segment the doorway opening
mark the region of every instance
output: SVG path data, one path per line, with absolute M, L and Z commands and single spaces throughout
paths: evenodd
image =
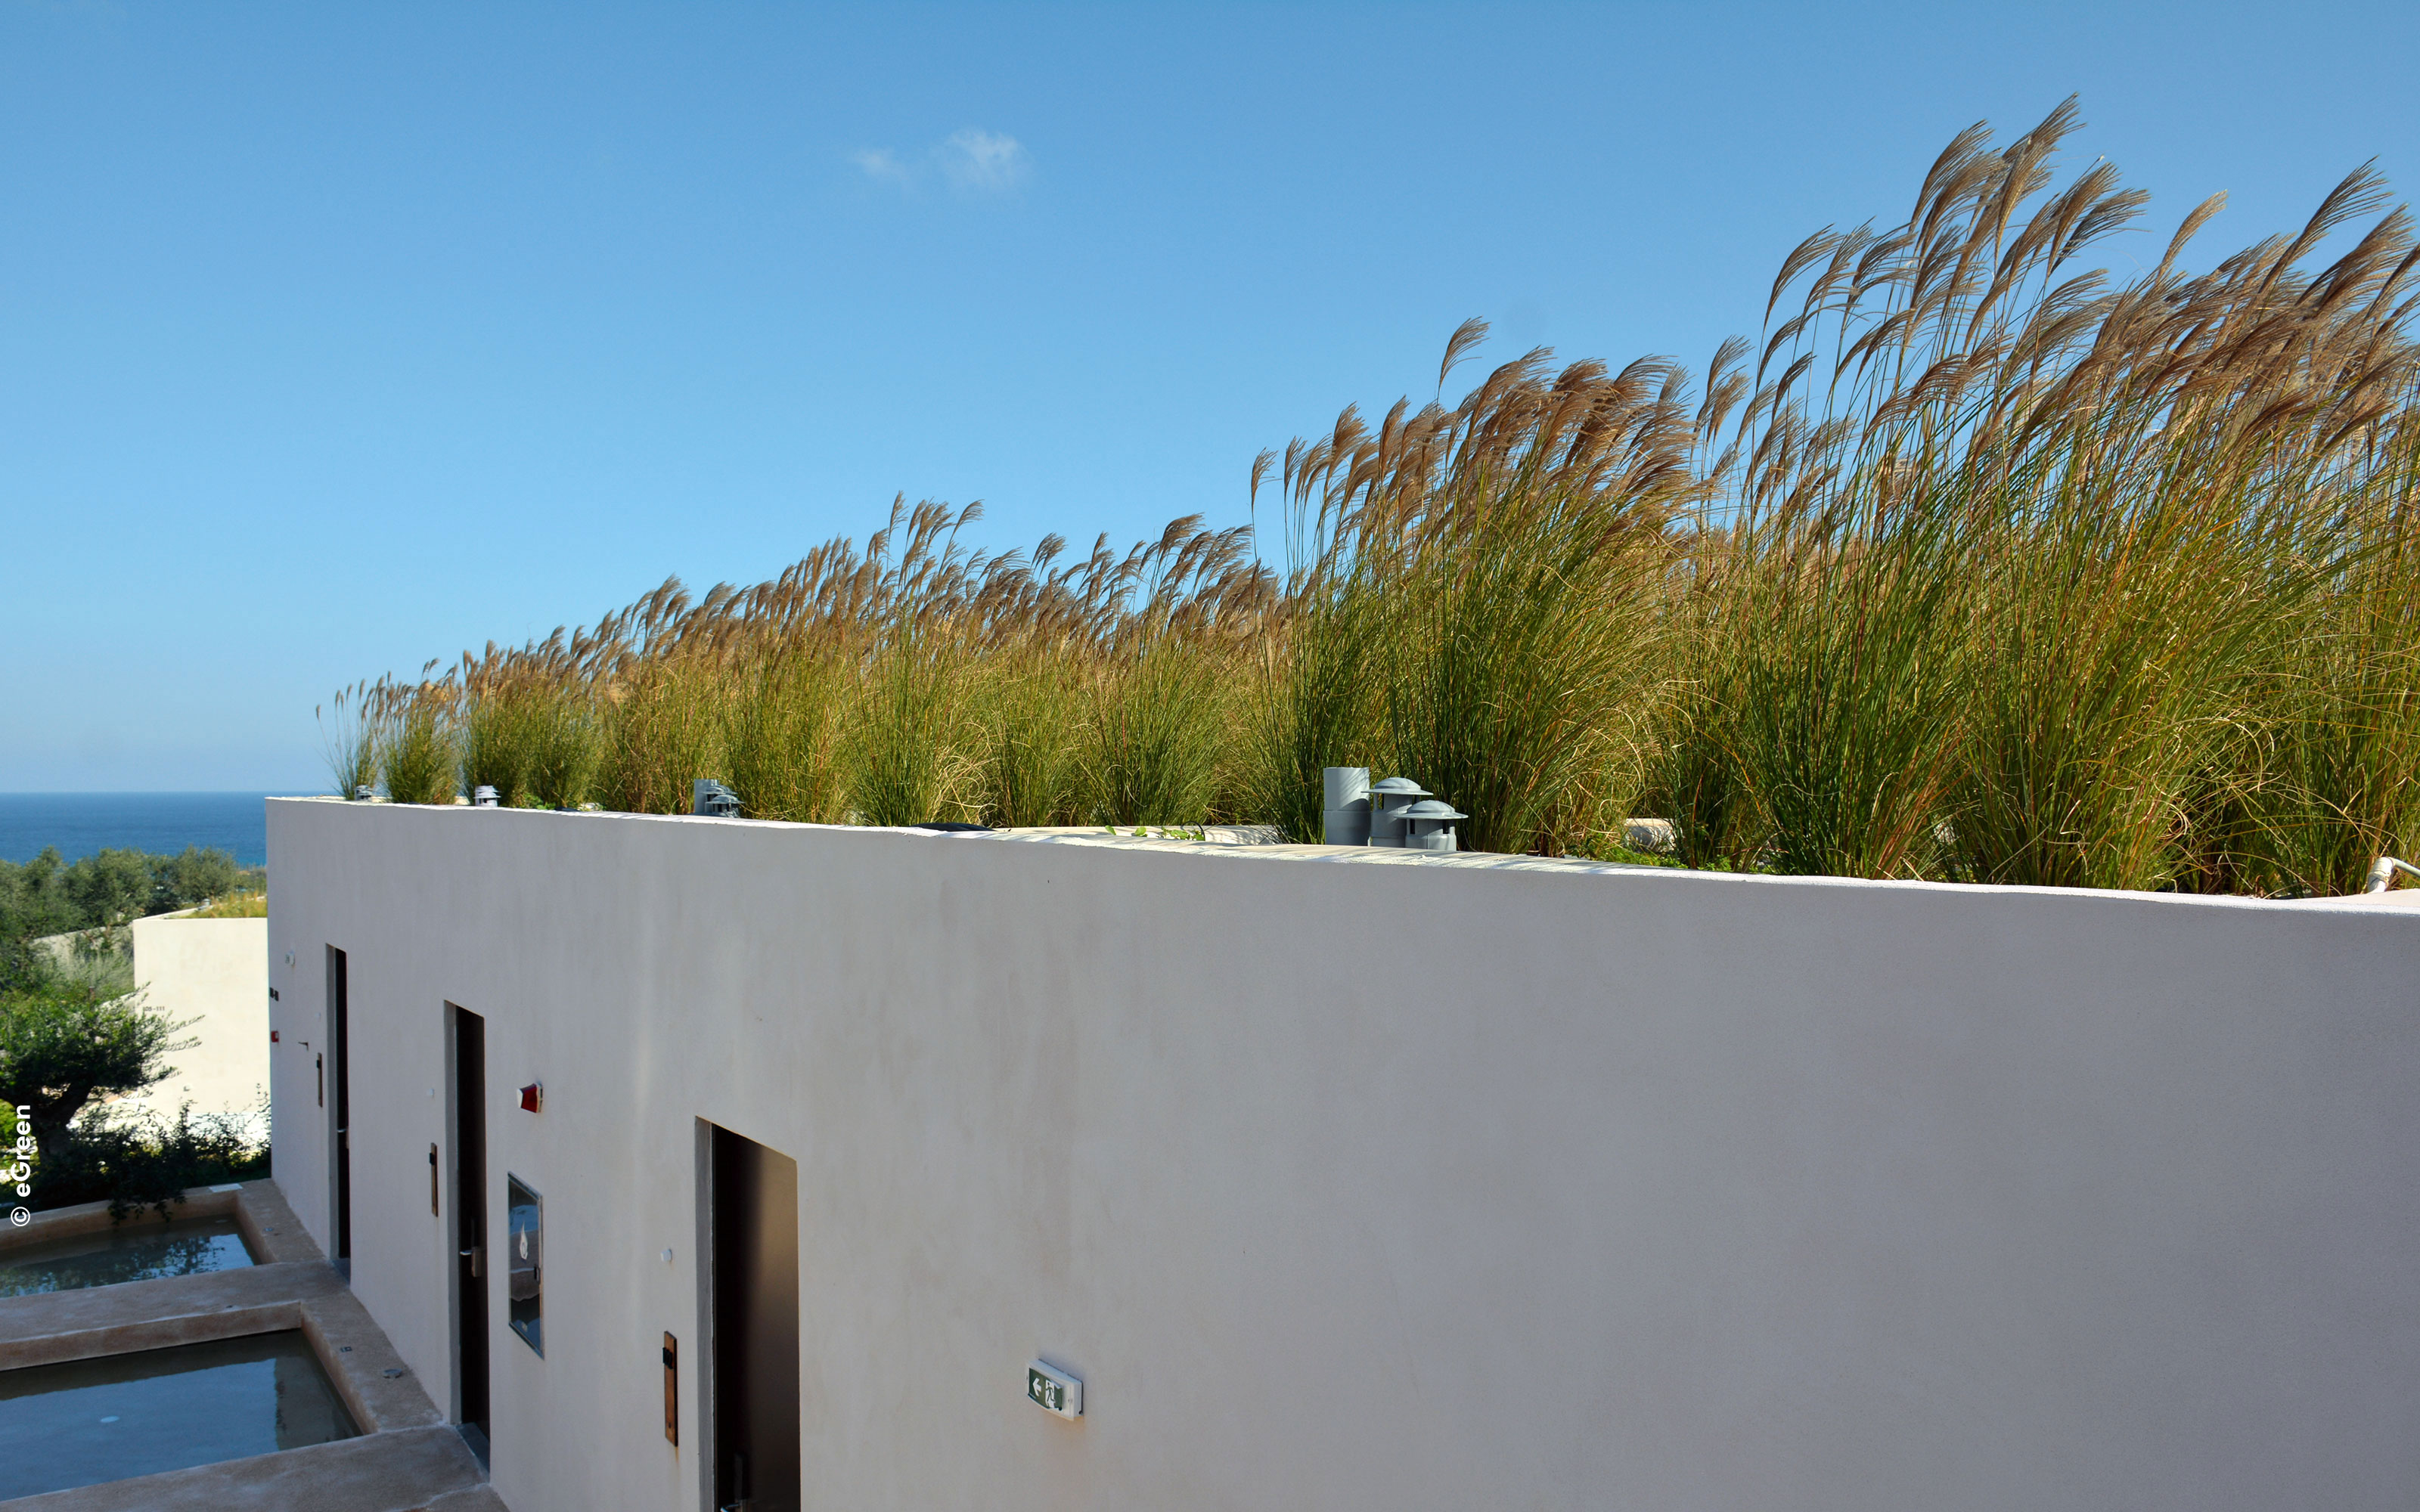
M 797 1165 L 795 1161 L 720 1127 L 710 1127 L 709 1223 L 713 1316 L 711 1387 L 712 1505 L 740 1512 L 799 1512 L 801 1503 L 799 1271 Z
M 453 1240 L 458 1255 L 452 1289 L 457 1323 L 456 1421 L 483 1467 L 489 1463 L 489 1388 L 485 1032 L 482 1015 L 448 1004 L 455 1190 Z
M 350 1221 L 349 1024 L 347 952 L 331 946 L 327 948 L 328 991 L 328 1017 L 322 1075 L 333 1071 L 333 1096 L 326 1096 L 330 1123 L 332 1260 L 337 1270 L 350 1279 Z

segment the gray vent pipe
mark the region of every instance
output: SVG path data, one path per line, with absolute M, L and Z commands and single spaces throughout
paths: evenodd
M 1429 795 L 1426 790 L 1409 778 L 1395 777 L 1380 780 L 1371 786 L 1370 846 L 1384 848 L 1404 848 L 1407 832 L 1403 816 L 1405 810 Z
M 2369 869 L 2363 890 L 2365 894 L 2383 893 L 2393 888 L 2395 872 L 2400 871 L 2420 879 L 2420 868 L 2393 856 L 2382 856 Z
M 1399 810 L 1404 832 L 1400 843 L 1402 848 L 1432 852 L 1454 852 L 1459 849 L 1454 822 L 1469 817 L 1439 800 L 1429 798 L 1411 804 Z
M 1323 769 L 1324 798 L 1323 842 L 1331 845 L 1365 846 L 1370 842 L 1371 822 L 1370 778 L 1368 768 L 1330 766 Z
M 1434 852 L 1453 852 L 1459 849 L 1455 823 L 1468 817 L 1435 798 L 1410 778 L 1393 777 L 1371 783 L 1367 767 L 1326 767 L 1323 769 L 1324 805 L 1323 834 L 1326 844 L 1412 849 Z

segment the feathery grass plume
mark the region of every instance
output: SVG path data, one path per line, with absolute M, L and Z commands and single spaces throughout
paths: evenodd
M 1332 765 L 1386 769 L 1393 761 L 1384 743 L 1382 661 L 1387 619 L 1376 585 L 1349 574 L 1296 583 L 1290 594 L 1284 630 L 1265 637 L 1250 668 L 1261 694 L 1249 730 L 1254 743 L 1244 754 L 1251 772 L 1239 783 L 1248 802 L 1295 843 L 1320 843 L 1324 837 L 1324 769 Z
M 2117 297 L 2089 353 L 2066 374 L 2057 408 L 1971 452 L 1967 465 L 1999 492 L 1993 513 L 2010 537 L 1993 556 L 1990 656 L 1974 680 L 1989 717 L 1959 826 L 1980 873 L 2000 880 L 2133 887 L 2211 884 L 2249 813 L 2243 800 L 2272 783 L 2255 772 L 2232 791 L 2212 778 L 2264 743 L 2242 738 L 2257 717 L 2255 690 L 2298 656 L 2327 617 L 2331 586 L 2373 548 L 2344 530 L 2366 484 L 2347 441 L 2374 428 L 2377 384 L 2408 368 L 2409 355 L 2360 304 L 2319 310 L 2283 247 L 2264 244 L 2199 281 L 2177 278 L 2173 259 L 2205 214 L 2195 212 L 2158 270 Z M 2376 292 L 2411 248 L 2397 212 L 2317 283 Z M 2358 174 L 2324 206 L 2304 244 L 2364 200 Z
M 1660 715 L 1660 733 L 1647 761 L 1638 809 L 1645 817 L 1663 817 L 1673 826 L 1672 856 L 1687 868 L 1709 868 L 1726 862 L 1741 867 L 1752 860 L 1755 840 L 1761 832 L 1745 782 L 1737 738 L 1729 721 L 1730 687 L 1716 665 L 1691 665 L 1668 689 Z
M 412 804 L 449 804 L 458 793 L 452 717 L 458 688 L 448 679 L 431 679 L 436 662 L 425 666 L 420 682 L 409 685 L 382 681 L 372 689 L 379 702 L 377 751 L 380 770 L 391 802 Z
M 2182 866 L 2197 779 L 2229 744 L 2252 669 L 2304 615 L 2333 562 L 2337 462 L 2384 414 L 2383 387 L 2409 363 L 2399 284 L 2411 266 L 2406 218 L 2390 212 L 2342 260 L 2310 278 L 2296 264 L 2322 236 L 2383 203 L 2366 169 L 2334 193 L 2300 239 L 2260 243 L 2196 279 L 2177 271 L 2178 255 L 2218 202 L 2190 214 L 2159 266 L 2118 290 L 2070 262 L 2134 217 L 2144 200 L 2102 162 L 2058 188 L 2050 164 L 2075 119 L 2072 100 L 2001 152 L 1979 125 L 1950 144 L 1900 228 L 1818 234 L 1786 260 L 1772 303 L 1804 278 L 1802 307 L 1770 332 L 1729 447 L 1712 463 L 1726 511 L 1762 552 L 1779 546 L 1787 571 L 1761 560 L 1744 581 L 1768 585 L 1804 572 L 1817 602 L 1862 582 L 1897 585 L 1887 601 L 1851 600 L 1855 635 L 1815 661 L 1830 687 L 1868 684 L 1852 701 L 1868 708 L 1835 732 L 1872 745 L 1856 764 L 1875 779 L 1936 745 L 1961 752 L 1949 794 L 1963 864 L 1987 878 L 2140 887 L 2169 885 Z M 1788 866 L 1852 869 L 1911 836 L 1895 865 L 1921 864 L 1915 798 L 1934 783 L 1930 757 L 1907 769 L 1906 800 L 1845 822 L 1878 832 L 1847 856 L 1773 805 L 1804 800 L 1809 784 L 1776 774 L 1752 779 Z M 1770 764 L 1807 734 L 1760 715 L 1742 731 L 1741 762 Z M 1931 683 L 1955 687 L 1963 708 L 1935 737 L 1907 722 Z M 1908 544 L 1955 589 L 1936 593 L 1888 564 Z M 1793 608 L 1754 638 L 1759 660 L 1784 654 Z
M 866 824 L 898 826 L 955 816 L 943 810 L 967 760 L 962 727 L 954 702 L 958 690 L 960 629 L 950 611 L 971 564 L 970 554 L 955 542 L 957 531 L 980 518 L 979 503 L 955 511 L 928 500 L 908 510 L 902 496 L 894 501 L 891 522 L 870 540 L 865 561 L 876 576 L 876 598 L 883 608 L 879 640 L 861 656 L 842 753 L 849 806 Z M 895 563 L 890 554 L 894 541 L 900 546 Z
M 1386 691 L 1395 763 L 1470 813 L 1466 837 L 1470 849 L 1556 854 L 1577 846 L 1624 702 L 1641 694 L 1653 679 L 1650 650 L 1656 619 L 1645 600 L 1657 557 L 1654 532 L 1662 521 L 1609 517 L 1605 500 L 1566 494 L 1554 483 L 1532 494 L 1533 480 L 1516 475 L 1462 506 L 1469 511 L 1425 544 L 1397 583 Z M 1637 501 L 1625 499 L 1615 508 L 1626 514 Z
M 1257 515 L 1260 493 L 1273 466 L 1280 469 L 1286 570 L 1281 592 L 1251 657 L 1257 695 L 1252 744 L 1245 752 L 1252 776 L 1241 785 L 1254 808 L 1293 842 L 1318 843 L 1325 838 L 1325 769 L 1335 765 L 1384 771 L 1395 764 L 1385 718 L 1386 664 L 1389 629 L 1388 576 L 1381 560 L 1365 560 L 1362 505 L 1375 475 L 1344 460 L 1371 440 L 1357 407 L 1348 407 L 1327 439 L 1296 438 L 1282 455 L 1264 450 L 1251 466 L 1248 500 Z M 1407 426 L 1408 399 L 1398 402 L 1382 424 L 1373 462 L 1392 463 L 1414 450 L 1404 443 L 1418 438 L 1422 462 L 1442 409 L 1433 404 Z M 1472 316 L 1449 337 L 1437 375 L 1438 395 L 1450 374 L 1486 339 L 1489 322 Z
M 1673 856 L 1685 867 L 1748 866 L 1762 832 L 1745 784 L 1739 733 L 1734 725 L 1745 637 L 1733 606 L 1729 532 L 1702 531 L 1682 542 L 1663 601 L 1666 686 L 1646 702 L 1651 729 L 1637 812 L 1665 819 L 1673 826 Z
M 1221 739 L 1226 728 L 1218 696 L 1219 664 L 1176 640 L 1146 640 L 1101 665 L 1093 674 L 1081 768 L 1091 816 L 1115 825 L 1197 824 L 1209 820 L 1218 780 Z
M 580 636 L 567 642 L 565 629 L 557 627 L 545 641 L 507 649 L 490 642 L 482 655 L 464 654 L 454 674 L 462 693 L 463 784 L 470 792 L 484 784 L 496 788 L 500 804 L 509 807 L 575 808 L 588 799 L 602 758 L 602 733 L 592 700 L 593 683 L 582 658 L 593 650 Z
M 2273 654 L 2273 673 L 2261 679 L 2251 722 L 2257 734 L 2245 745 L 2260 757 L 2234 793 L 2244 838 L 2229 859 L 2243 878 L 2218 878 L 2267 892 L 2333 895 L 2359 891 L 2370 864 L 2381 855 L 2411 856 L 2420 845 L 2420 537 L 2412 517 L 2420 508 L 2420 424 L 2415 424 L 2412 378 L 2395 416 L 2360 455 L 2359 497 L 2346 506 L 2345 519 L 2353 542 L 2308 633 L 2293 635 Z
M 321 732 L 323 755 L 339 796 L 350 799 L 363 788 L 375 788 L 378 780 L 378 727 L 373 700 L 373 686 L 365 680 L 338 690 L 324 708 L 314 708 Z
M 566 649 L 567 659 L 587 669 L 598 724 L 598 766 L 593 788 L 606 807 L 625 811 L 675 814 L 690 811 L 696 779 L 720 777 L 726 674 L 721 637 L 735 593 L 728 584 L 718 585 L 697 604 L 675 577 L 599 624 L 594 632 L 575 635 Z
M 1663 359 L 1642 360 L 1615 374 L 1590 361 L 1553 370 L 1543 348 L 1498 367 L 1450 411 L 1435 402 L 1411 416 L 1400 401 L 1373 432 L 1348 408 L 1330 436 L 1289 447 L 1280 476 L 1292 501 L 1294 627 L 1318 637 L 1295 658 L 1275 746 L 1280 767 L 1273 806 L 1298 835 L 1316 823 L 1319 772 L 1366 684 L 1383 711 L 1384 740 L 1361 742 L 1470 815 L 1461 833 L 1470 848 L 1560 851 L 1580 844 L 1622 705 L 1653 683 L 1654 581 L 1667 565 L 1666 531 L 1671 512 L 1697 495 L 1687 460 L 1692 433 L 1685 376 Z M 1466 322 L 1449 346 L 1444 372 L 1484 336 L 1484 323 Z
M 503 807 L 525 807 L 534 804 L 533 779 L 553 690 L 525 678 L 483 678 L 476 675 L 471 657 L 465 656 L 463 689 L 457 720 L 463 791 L 474 794 L 481 785 L 493 788 Z
M 1758 559 L 1734 609 L 1743 620 L 1727 709 L 1736 770 L 1761 832 L 1748 851 L 1783 872 L 1875 877 L 1914 874 L 1927 860 L 1955 754 L 1957 702 L 1948 664 L 1957 635 L 1951 548 L 1937 516 L 1922 510 L 1905 517 L 1879 517 L 1856 522 L 1783 520 L 1762 528 L 1784 538 L 1755 543 Z
M 2253 683 L 2303 638 L 2331 549 L 2306 517 L 2303 491 L 2246 490 L 2241 480 L 2211 475 L 2207 463 L 2236 461 L 2222 449 L 2202 456 L 2172 418 L 2164 436 L 2149 436 L 2104 412 L 2087 437 L 2062 439 L 2040 485 L 2014 469 L 2009 486 L 2037 502 L 2001 533 L 1986 571 L 1963 682 L 1969 739 L 1956 817 L 1962 856 L 1980 879 L 2038 885 L 2159 887 L 2176 881 L 2195 827 L 2224 822 L 2225 794 L 2208 793 L 2209 774 L 2232 767 Z
M 977 779 L 983 821 L 1000 826 L 1026 826 L 1078 822 L 1078 755 L 1084 740 L 1085 687 L 1080 664 L 1061 647 L 1031 644 L 1010 647 L 987 659 L 974 693 L 974 718 L 982 735 Z
M 814 823 L 838 823 L 844 811 L 839 749 L 840 731 L 850 691 L 848 674 L 830 656 L 806 648 L 789 648 L 758 657 L 735 671 L 723 734 L 723 769 L 748 817 Z
M 602 731 L 585 690 L 578 687 L 557 687 L 548 690 L 532 712 L 535 726 L 528 774 L 528 796 L 537 806 L 551 809 L 575 809 L 590 800 L 602 757 Z
M 1285 504 L 1287 569 L 1278 604 L 1248 656 L 1255 699 L 1239 789 L 1249 810 L 1269 820 L 1290 842 L 1319 843 L 1324 840 L 1324 771 L 1330 766 L 1387 768 L 1381 670 L 1388 618 L 1376 575 L 1360 571 L 1345 529 L 1352 501 L 1294 473 L 1307 444 L 1299 440 L 1288 449 Z M 1464 350 L 1484 336 L 1484 321 L 1466 321 L 1450 340 L 1439 384 Z M 1265 450 L 1254 460 L 1249 499 L 1256 510 L 1261 488 L 1278 455 Z
M 951 817 L 942 811 L 955 753 L 950 745 L 954 661 L 939 628 L 907 624 L 869 658 L 858 681 L 843 748 L 848 802 L 861 823 L 878 825 L 901 825 Z
M 694 603 L 676 579 L 588 628 L 463 659 L 460 685 L 479 694 L 528 687 L 551 690 L 532 717 L 545 733 L 531 740 L 569 759 L 568 777 L 529 779 L 542 800 L 571 802 L 592 788 L 578 773 L 597 749 L 596 792 L 619 808 L 677 811 L 697 775 L 746 773 L 766 811 L 921 819 L 1006 807 L 1064 818 L 1076 808 L 1071 764 L 1084 729 L 1082 692 L 1139 616 L 1151 612 L 1193 644 L 1201 625 L 1223 626 L 1210 641 L 1231 651 L 1234 630 L 1268 609 L 1266 577 L 1249 565 L 1188 579 L 1176 598 L 1137 604 L 1134 594 L 1156 557 L 1151 542 L 1120 558 L 1102 542 L 1089 558 L 1061 566 L 1063 540 L 1047 536 L 1033 555 L 984 556 L 955 545 L 955 531 L 980 515 L 929 502 L 910 511 L 902 499 L 863 554 L 846 541 L 829 542 L 776 579 L 744 591 L 720 586 Z M 830 697 L 830 727 L 820 735 L 803 717 L 806 668 L 831 671 L 843 686 Z M 814 764 L 829 761 L 839 772 L 839 798 Z
M 2377 850 L 2414 847 L 2420 622 L 2414 548 L 2413 230 L 2370 169 L 2350 176 L 2304 227 L 2188 272 L 2183 255 L 2221 202 L 2193 209 L 2155 267 L 2116 278 L 2098 262 L 2146 201 L 2103 162 L 2062 179 L 2056 155 L 2077 122 L 2072 100 L 2005 147 L 1978 124 L 1932 162 L 1903 222 L 1821 230 L 1783 259 L 1759 340 L 1725 342 L 1697 384 L 1665 361 L 1551 367 L 1544 350 L 1498 367 L 1450 407 L 1442 385 L 1486 334 L 1469 321 L 1449 342 L 1435 402 L 1367 424 L 1357 409 L 1253 466 L 1252 503 L 1274 471 L 1287 532 L 1283 580 L 1244 554 L 1245 535 L 1182 521 L 1128 552 L 985 556 L 957 544 L 978 508 L 899 501 L 867 548 L 832 540 L 770 581 L 691 599 L 676 580 L 570 635 L 466 658 L 456 674 L 355 694 L 379 752 L 410 710 L 442 733 L 460 701 L 473 772 L 489 770 L 488 703 L 531 687 L 532 752 L 562 747 L 566 776 L 496 750 L 537 798 L 676 812 L 699 776 L 734 780 L 752 812 L 882 820 L 1254 817 L 1316 839 L 1322 766 L 1360 764 L 1410 775 L 1466 810 L 1473 847 L 1590 852 L 1634 798 L 1671 815 L 1683 859 L 1802 871 L 2279 892 L 2349 888 Z M 330 763 L 340 780 L 360 769 L 357 746 L 340 722 Z
M 1207 532 L 1197 516 L 1171 521 L 1158 541 L 1128 557 L 1109 591 L 1116 628 L 1102 640 L 1089 687 L 1087 733 L 1080 764 L 1089 808 L 1111 825 L 1201 823 L 1210 817 L 1229 729 L 1223 690 L 1237 659 L 1230 651 L 1236 624 L 1217 614 L 1203 585 L 1258 580 L 1249 558 L 1249 528 Z
M 726 671 L 716 659 L 702 654 L 680 654 L 639 662 L 626 669 L 608 690 L 602 708 L 603 741 L 597 786 L 608 807 L 628 812 L 675 814 L 690 812 L 697 779 L 722 776 L 723 703 L 727 693 Z

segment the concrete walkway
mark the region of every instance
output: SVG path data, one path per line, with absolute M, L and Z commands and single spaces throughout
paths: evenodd
M 364 1435 L 337 1442 L 23 1498 L 6 1504 L 32 1512 L 175 1512 L 237 1508 L 249 1512 L 504 1512 L 467 1447 L 306 1233 L 271 1180 L 229 1192 L 195 1190 L 177 1217 L 196 1217 L 232 1211 L 259 1262 L 253 1268 L 0 1299 L 0 1371 L 294 1328 L 308 1338 Z M 91 1205 L 101 1215 L 81 1208 L 46 1215 L 17 1242 L 33 1242 L 106 1225 L 105 1205 Z

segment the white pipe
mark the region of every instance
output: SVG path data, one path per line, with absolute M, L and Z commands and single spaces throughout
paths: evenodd
M 2369 870 L 2363 890 L 2365 894 L 2383 893 L 2393 887 L 2395 872 L 2400 871 L 2420 879 L 2420 867 L 2392 856 L 2381 856 Z

